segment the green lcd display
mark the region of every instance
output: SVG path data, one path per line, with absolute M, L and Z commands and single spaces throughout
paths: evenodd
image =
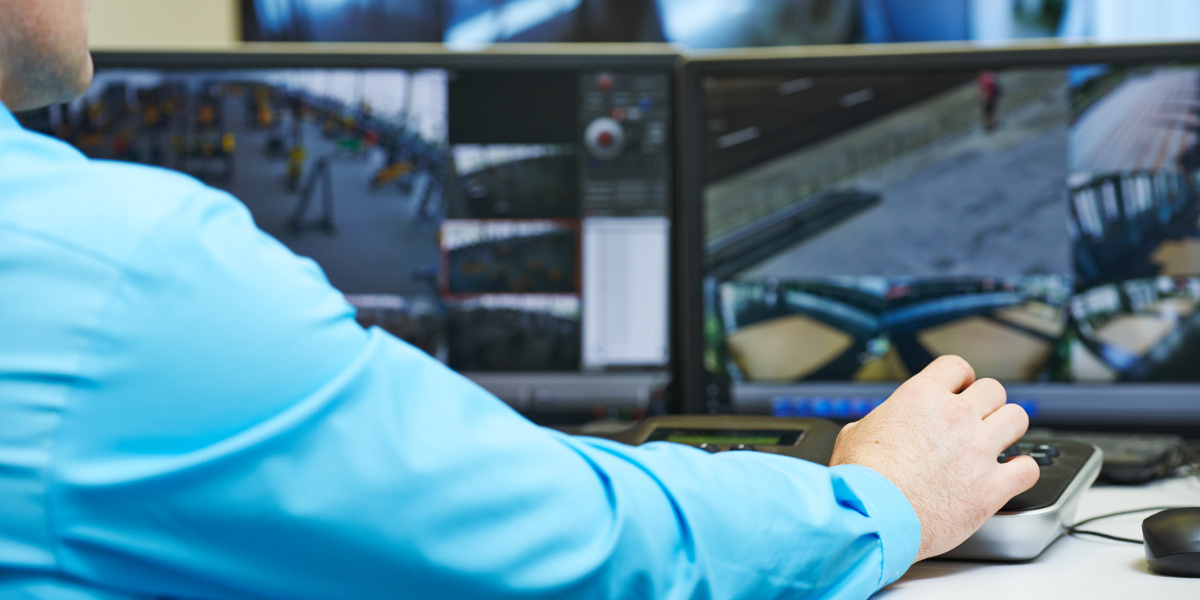
M 691 445 L 708 444 L 734 445 L 738 444 L 760 446 L 790 446 L 796 444 L 803 432 L 799 430 L 784 431 L 780 430 L 718 430 L 670 428 L 655 430 L 649 437 L 649 441 L 665 441 Z

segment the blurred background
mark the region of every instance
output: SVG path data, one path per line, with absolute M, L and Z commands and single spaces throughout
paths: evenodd
M 440 42 L 460 44 L 507 42 L 671 42 L 697 49 L 783 45 L 1009 39 L 1055 37 L 1090 37 L 1101 41 L 1174 40 L 1200 37 L 1200 3 L 1191 0 L 386 0 L 95 0 L 93 4 L 93 44 L 99 46 L 151 43 L 228 43 L 240 41 L 401 42 Z

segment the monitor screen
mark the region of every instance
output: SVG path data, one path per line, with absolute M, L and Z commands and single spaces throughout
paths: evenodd
M 629 42 L 682 44 L 692 48 L 722 48 L 756 46 L 847 43 L 855 40 L 859 29 L 859 0 L 758 0 L 730 6 L 727 0 L 425 0 L 404 2 L 392 0 L 241 0 L 242 38 L 247 41 L 335 42 L 444 42 L 448 44 L 467 44 L 553 42 Z M 903 33 L 903 18 L 895 28 L 890 15 L 862 14 L 868 40 L 880 37 L 873 32 L 893 29 Z M 999 20 L 1006 24 L 1013 18 L 1000 9 Z M 961 22 L 953 14 L 941 21 Z M 930 16 L 920 12 L 920 17 L 930 21 Z
M 1162 46 L 1134 64 L 1116 49 L 999 50 L 889 57 L 886 68 L 868 57 L 841 61 L 787 58 L 752 61 L 714 61 L 689 65 L 689 96 L 698 102 L 688 124 L 696 136 L 688 200 L 699 207 L 698 275 L 689 293 L 701 299 L 695 322 L 703 350 L 694 358 L 706 403 L 785 416 L 860 417 L 938 355 L 955 354 L 972 363 L 978 376 L 1000 379 L 1037 422 L 1098 425 L 1120 422 L 1168 423 L 1179 417 L 1200 425 L 1200 420 L 1200 167 L 1200 138 L 1195 123 L 1200 93 L 1200 50 Z
M 520 56 L 460 68 L 455 56 L 392 58 L 398 66 L 357 67 L 355 56 L 338 56 L 339 66 L 305 66 L 303 57 L 192 56 L 189 68 L 166 68 L 167 59 L 125 54 L 115 59 L 98 54 L 95 82 L 80 100 L 23 117 L 27 126 L 61 136 L 91 157 L 132 161 L 179 170 L 229 192 L 247 206 L 259 227 L 300 255 L 314 259 L 355 308 L 363 326 L 377 326 L 417 346 L 528 413 L 639 414 L 662 402 L 671 367 L 669 315 L 672 160 L 673 56 L 606 63 L 601 56 L 581 57 L 576 68 L 523 66 Z

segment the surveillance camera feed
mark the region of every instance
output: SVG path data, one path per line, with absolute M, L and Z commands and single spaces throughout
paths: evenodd
M 459 370 L 523 410 L 550 412 L 644 411 L 661 398 L 668 376 L 669 223 L 671 68 L 561 72 L 418 69 L 304 69 L 160 71 L 144 69 L 100 69 L 89 92 L 78 101 L 21 116 L 26 126 L 65 139 L 91 157 L 132 161 L 181 171 L 234 195 L 248 207 L 259 227 L 298 254 L 314 259 L 353 306 L 363 327 L 378 326 Z
M 856 390 L 885 390 L 916 373 L 938 355 L 957 354 L 972 363 L 979 377 L 994 377 L 1020 389 L 1057 383 L 1179 383 L 1200 381 L 1200 313 L 1200 109 L 1200 66 L 1142 64 L 868 73 L 796 72 L 703 75 L 700 80 L 705 123 L 703 214 L 705 225 L 705 369 L 729 401 L 751 398 L 778 415 L 860 416 L 885 397 L 854 397 Z

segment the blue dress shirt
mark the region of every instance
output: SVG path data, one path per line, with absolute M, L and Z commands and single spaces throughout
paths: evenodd
M 88 159 L 63 142 L 23 130 L 0 105 L 0 599 L 95 599 L 157 597 L 220 599 L 447 598 L 864 598 L 899 577 L 917 555 L 921 526 L 905 497 L 885 478 L 862 466 L 825 467 L 774 455 L 746 452 L 711 455 L 689 447 L 661 442 L 637 448 L 540 429 L 462 376 L 379 329 L 363 330 L 351 308 L 316 266 L 257 229 L 243 204 L 178 172 Z

